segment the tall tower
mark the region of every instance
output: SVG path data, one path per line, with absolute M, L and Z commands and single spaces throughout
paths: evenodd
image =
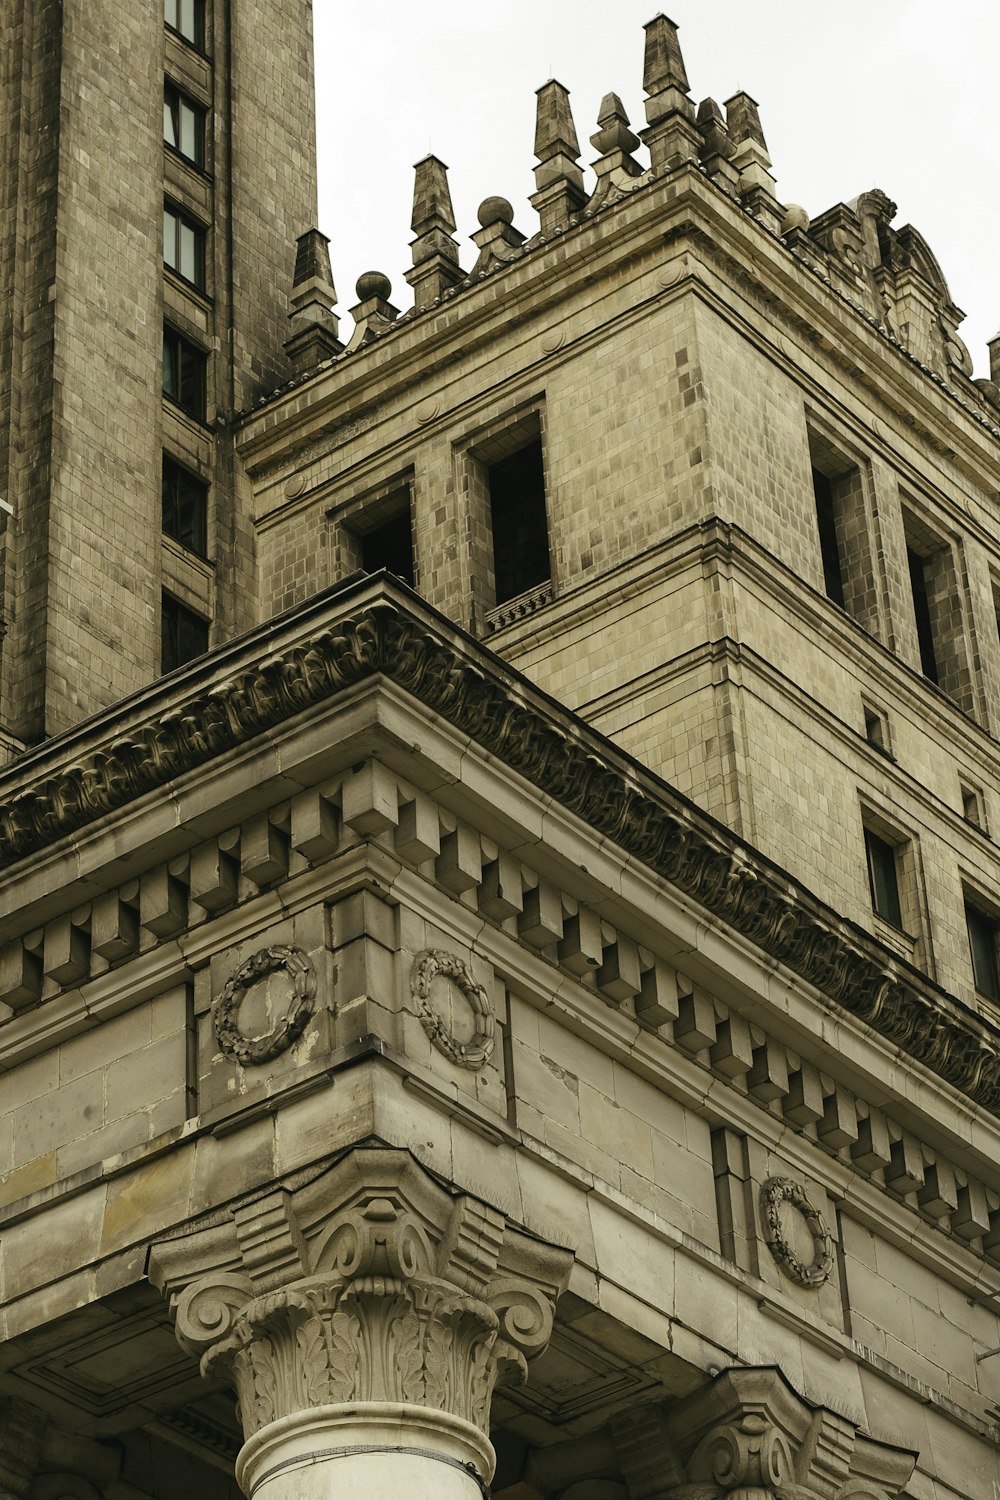
M 164 0 L 164 6 L 107 0 L 98 7 L 76 0 L 2 0 L 0 128 L 0 549 L 2 619 L 0 729 L 7 754 L 67 728 L 249 623 L 251 541 L 234 496 L 230 448 L 219 421 L 282 378 L 287 305 L 282 295 L 297 238 L 316 218 L 310 0 Z

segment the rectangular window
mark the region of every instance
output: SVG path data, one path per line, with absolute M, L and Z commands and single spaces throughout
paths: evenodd
M 1000 1004 L 1000 973 L 997 956 L 998 923 L 977 905 L 966 898 L 965 905 L 965 914 L 975 987 L 978 993 Z
M 161 623 L 161 673 L 167 673 L 204 654 L 208 649 L 209 621 L 184 605 L 171 594 L 164 592 L 162 596 Z
M 203 51 L 205 9 L 203 0 L 164 0 L 164 19 L 166 24 L 199 49 Z
M 205 229 L 170 204 L 165 204 L 164 209 L 164 263 L 197 288 L 203 291 L 205 286 Z
M 865 828 L 864 835 L 872 908 L 878 916 L 898 929 L 903 928 L 897 869 L 896 848 L 869 828 Z
M 206 110 L 168 81 L 164 88 L 164 139 L 166 143 L 198 168 L 203 168 L 205 161 L 205 126 Z
M 869 534 L 864 475 L 861 465 L 836 449 L 828 439 L 811 430 L 808 434 L 812 486 L 825 594 L 871 634 L 879 634 L 878 610 Z
M 551 575 L 546 513 L 542 446 L 540 437 L 488 466 L 488 479 L 496 604 L 501 604 L 546 582 Z
M 964 634 L 964 613 L 955 554 L 951 542 L 937 533 L 913 511 L 903 508 L 903 522 L 907 564 L 920 669 L 925 677 L 944 691 L 967 713 L 974 712 L 973 685 L 969 667 Z
M 165 326 L 163 340 L 163 392 L 189 415 L 203 421 L 205 417 L 206 354 L 173 329 Z
M 163 455 L 162 472 L 162 529 L 169 536 L 203 558 L 207 552 L 207 485 L 167 455 Z

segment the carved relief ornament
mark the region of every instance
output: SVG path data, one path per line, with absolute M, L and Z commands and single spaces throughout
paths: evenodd
M 151 1254 L 150 1277 L 169 1298 L 178 1341 L 200 1360 L 201 1373 L 234 1383 L 246 1437 L 280 1418 L 311 1408 L 348 1403 L 414 1404 L 447 1412 L 487 1433 L 492 1392 L 497 1380 L 524 1380 L 529 1359 L 544 1349 L 551 1331 L 555 1299 L 569 1273 L 571 1254 L 523 1235 L 493 1208 L 469 1196 L 451 1197 L 403 1151 L 359 1148 L 309 1185 L 294 1192 L 279 1190 L 235 1213 L 233 1222 L 156 1246 Z
M 833 1267 L 832 1240 L 826 1223 L 809 1199 L 804 1186 L 786 1177 L 771 1177 L 761 1185 L 759 1198 L 762 1223 L 769 1250 L 783 1272 L 800 1286 L 816 1290 L 828 1280 Z M 797 1256 L 786 1234 L 782 1222 L 781 1207 L 787 1203 L 802 1216 L 813 1242 L 813 1258 L 808 1264 Z
M 306 954 L 294 947 L 276 945 L 258 951 L 245 961 L 227 981 L 214 1006 L 213 1022 L 216 1039 L 223 1054 L 244 1066 L 258 1066 L 275 1058 L 292 1046 L 302 1033 L 313 1013 L 316 988 L 315 972 Z M 284 1011 L 267 1031 L 255 1037 L 247 1036 L 240 1026 L 240 1008 L 249 990 L 272 975 L 286 973 L 291 982 L 292 996 Z
M 423 951 L 414 961 L 411 972 L 411 991 L 422 1026 L 435 1048 L 456 1065 L 474 1071 L 481 1069 L 491 1057 L 495 1044 L 496 1023 L 492 1005 L 484 987 L 475 981 L 467 965 L 458 955 L 436 949 Z M 439 976 L 453 984 L 469 1006 L 474 1019 L 474 1034 L 468 1042 L 460 1041 L 432 1004 L 430 999 L 433 982 Z

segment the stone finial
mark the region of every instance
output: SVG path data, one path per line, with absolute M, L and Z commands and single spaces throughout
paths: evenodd
M 697 111 L 697 125 L 701 140 L 699 156 L 709 176 L 726 191 L 735 195 L 738 189 L 739 173 L 733 165 L 735 150 L 721 106 L 712 98 L 707 96 L 700 104 Z
M 525 236 L 513 226 L 514 210 L 509 201 L 501 196 L 493 195 L 483 200 L 477 212 L 480 228 L 471 236 L 480 253 L 471 274 L 475 276 L 484 273 L 498 264 L 508 262 L 516 257 L 525 241 Z
M 732 164 L 739 174 L 738 190 L 742 200 L 751 213 L 775 233 L 779 231 L 784 211 L 775 194 L 775 180 L 771 170 L 771 162 L 761 124 L 756 100 L 744 92 L 739 92 L 725 103 L 728 133 L 734 148 Z
M 686 161 L 695 161 L 699 153 L 700 140 L 695 124 L 695 113 L 675 24 L 661 13 L 646 25 L 643 81 L 647 96 L 645 107 L 647 127 L 641 136 L 650 153 L 652 169 L 656 173 Z
M 590 138 L 591 143 L 601 154 L 592 164 L 598 182 L 588 205 L 591 209 L 616 201 L 634 189 L 643 170 L 632 154 L 641 141 L 631 130 L 629 119 L 621 99 L 614 93 L 607 93 L 602 100 L 598 115 L 598 129 Z
M 341 352 L 343 347 L 338 338 L 339 321 L 333 309 L 337 301 L 330 262 L 328 237 L 314 227 L 299 237 L 296 243 L 296 254 L 289 314 L 293 331 L 283 345 L 296 373 L 305 373 L 326 359 Z
M 370 342 L 389 329 L 398 316 L 398 310 L 388 300 L 391 293 L 391 282 L 384 274 L 376 271 L 369 271 L 362 274 L 356 282 L 356 291 L 359 301 L 350 311 L 355 324 L 354 330 L 346 347 L 346 352 L 350 353 Z
M 464 276 L 459 261 L 458 247 L 453 235 L 456 226 L 447 177 L 447 166 L 432 154 L 416 163 L 411 225 L 415 238 L 411 243 L 412 269 L 405 273 L 405 278 L 414 291 L 415 305 L 419 309 L 430 305 Z
M 542 234 L 547 236 L 567 223 L 570 216 L 580 210 L 586 201 L 582 170 L 579 164 L 580 149 L 569 101 L 569 91 L 553 78 L 537 91 L 536 122 L 534 149 L 538 164 L 534 169 L 536 189 L 530 200 L 540 217 Z

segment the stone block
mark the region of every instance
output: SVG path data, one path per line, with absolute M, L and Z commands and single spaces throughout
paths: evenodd
M 482 879 L 482 850 L 478 834 L 468 826 L 460 824 L 455 830 L 443 836 L 440 843 L 440 852 L 435 862 L 435 876 L 438 883 L 451 892 L 458 895 L 479 885 Z
M 226 848 L 221 839 L 212 839 L 197 847 L 192 853 L 189 870 L 191 900 L 206 912 L 211 913 L 222 910 L 234 904 L 238 897 L 239 862 L 230 850 L 239 841 L 237 836 Z
M 71 915 L 65 914 L 48 923 L 45 930 L 43 957 L 43 968 L 46 976 L 59 985 L 75 984 L 87 977 L 90 967 L 90 937 L 88 927 L 74 921 Z
M 581 907 L 577 912 L 565 919 L 562 936 L 558 945 L 558 956 L 560 965 L 576 975 L 581 976 L 601 967 L 603 960 L 603 947 L 600 919 L 592 911 Z
M 372 891 L 363 890 L 354 892 L 331 906 L 331 921 L 333 945 L 335 950 L 359 938 L 369 937 L 387 949 L 395 950 L 397 946 L 396 907 L 383 900 Z
M 803 1062 L 798 1069 L 790 1075 L 788 1093 L 782 1104 L 782 1110 L 785 1117 L 802 1126 L 814 1123 L 824 1116 L 825 1102 L 818 1070 Z
M 561 894 L 555 887 L 541 881 L 536 887 L 524 892 L 522 911 L 518 918 L 518 935 L 531 946 L 542 949 L 558 942 L 563 934 L 563 918 Z
M 679 1014 L 679 1005 L 676 975 L 668 965 L 657 959 L 652 966 L 642 971 L 640 989 L 635 998 L 636 1015 L 642 1022 L 653 1027 L 659 1027 L 676 1020 Z
M 910 1135 L 904 1132 L 901 1139 L 892 1143 L 890 1154 L 890 1160 L 885 1169 L 886 1186 L 891 1190 L 901 1195 L 916 1191 L 923 1186 L 925 1178 L 923 1160 L 919 1143 Z
M 271 815 L 265 813 L 254 818 L 242 826 L 240 842 L 240 865 L 242 872 L 254 885 L 263 888 L 285 878 L 288 872 L 289 838 L 285 830 L 276 823 Z
M 717 1037 L 709 1052 L 712 1067 L 727 1077 L 734 1078 L 747 1074 L 753 1063 L 753 1049 L 748 1025 L 740 1016 L 732 1014 L 718 1024 Z
M 412 799 L 402 804 L 399 809 L 399 820 L 394 833 L 394 847 L 400 857 L 410 863 L 419 865 L 437 857 L 441 848 L 440 827 L 437 806 L 429 799 L 417 793 Z
M 942 1218 L 952 1213 L 958 1207 L 957 1188 L 953 1170 L 947 1162 L 939 1158 L 925 1168 L 923 1185 L 917 1191 L 919 1207 L 934 1218 Z
M 162 866 L 141 876 L 139 898 L 140 926 L 159 937 L 170 936 L 182 930 L 187 924 L 187 885 L 166 866 Z
M 640 991 L 642 982 L 638 946 L 630 939 L 619 933 L 617 940 L 603 947 L 603 961 L 596 975 L 597 988 L 608 999 L 616 1003 L 631 999 Z
M 339 848 L 339 818 L 337 806 L 332 799 L 315 788 L 310 788 L 293 798 L 290 805 L 290 846 L 311 863 L 316 864 L 331 858 Z
M 985 1189 L 979 1184 L 971 1180 L 965 1185 L 957 1188 L 955 1208 L 951 1216 L 951 1230 L 965 1240 L 972 1240 L 989 1233 L 990 1225 L 990 1214 Z
M 850 1147 L 852 1160 L 859 1169 L 870 1173 L 887 1165 L 891 1158 L 891 1145 L 887 1123 L 884 1115 L 878 1110 L 870 1107 L 868 1116 L 858 1121 L 858 1132 L 857 1139 Z
M 711 997 L 698 986 L 691 991 L 678 997 L 678 1017 L 674 1025 L 674 1040 L 682 1048 L 693 1055 L 698 1055 L 712 1046 L 716 1040 L 717 1028 L 714 1003 Z
M 8 1008 L 8 1013 L 36 1003 L 40 997 L 42 984 L 42 962 L 39 956 L 28 949 L 22 940 L 18 939 L 4 946 L 0 953 L 0 1005 Z
M 823 1114 L 817 1124 L 817 1134 L 824 1144 L 835 1150 L 840 1150 L 856 1141 L 858 1133 L 856 1106 L 853 1096 L 844 1089 L 838 1087 L 825 1098 Z
M 789 1086 L 787 1059 L 784 1047 L 779 1043 L 766 1040 L 753 1050 L 753 1064 L 747 1076 L 748 1089 L 757 1098 L 766 1103 L 786 1097 Z
M 91 911 L 91 950 L 110 963 L 114 963 L 135 952 L 139 941 L 138 884 L 133 882 L 128 888 L 103 894 L 93 901 Z M 127 889 L 131 899 L 126 898 Z
M 390 771 L 378 761 L 369 760 L 351 774 L 344 782 L 342 793 L 342 815 L 344 823 L 363 836 L 374 836 L 394 827 L 398 820 L 398 792 L 396 780 Z
M 513 855 L 501 850 L 497 857 L 483 866 L 482 879 L 477 896 L 477 904 L 483 915 L 496 921 L 502 921 L 519 913 L 523 907 L 521 864 Z

